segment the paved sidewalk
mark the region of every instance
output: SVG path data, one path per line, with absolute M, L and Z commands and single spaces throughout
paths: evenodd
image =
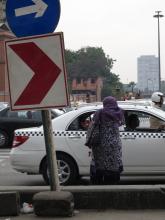
M 78 210 L 76 214 L 72 217 L 62 217 L 64 218 L 58 217 L 43 217 L 43 218 L 35 216 L 34 214 L 27 214 L 21 215 L 17 217 L 0 217 L 0 220 L 38 220 L 42 219 L 47 220 L 60 220 L 64 219 L 69 220 L 73 219 L 74 220 L 102 220 L 100 219 L 107 220 L 153 220 L 164 220 L 165 218 L 165 210 L 133 210 L 129 211 L 117 210 L 104 210 L 100 211 L 94 210 Z

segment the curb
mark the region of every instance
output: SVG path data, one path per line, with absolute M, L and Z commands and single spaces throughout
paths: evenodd
M 122 209 L 126 210 L 135 209 L 165 209 L 165 185 L 112 185 L 110 186 L 71 186 L 61 187 L 61 191 L 68 191 L 73 193 L 75 205 L 75 209 Z M 16 186 L 12 187 L 8 186 L 3 186 L 5 187 L 0 186 L 0 192 L 9 192 L 14 191 L 19 193 L 20 197 L 20 205 L 24 202 L 33 203 L 33 195 L 39 192 L 47 191 L 51 190 L 49 186 L 26 186 L 28 187 L 20 186 Z
M 17 192 L 11 191 L 13 192 L 0 192 L 0 216 L 15 216 L 19 215 L 20 209 L 19 193 Z

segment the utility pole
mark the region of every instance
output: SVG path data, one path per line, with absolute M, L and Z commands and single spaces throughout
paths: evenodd
M 161 68 L 160 53 L 160 29 L 159 22 L 159 18 L 164 17 L 161 13 L 160 15 L 161 11 L 155 11 L 156 14 L 152 17 L 154 17 L 158 19 L 158 72 L 159 76 L 158 74 L 159 82 L 159 91 L 161 91 Z

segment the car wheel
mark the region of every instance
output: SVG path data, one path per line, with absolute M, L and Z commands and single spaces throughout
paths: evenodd
M 0 130 L 0 148 L 4 148 L 9 146 L 9 138 L 8 134 L 4 131 Z
M 60 185 L 71 185 L 75 184 L 78 179 L 78 173 L 77 168 L 75 163 L 71 157 L 65 154 L 57 154 L 57 157 L 58 173 Z M 42 169 L 42 174 L 44 179 L 47 184 L 49 184 L 49 173 L 47 165 L 47 161 L 45 158 Z

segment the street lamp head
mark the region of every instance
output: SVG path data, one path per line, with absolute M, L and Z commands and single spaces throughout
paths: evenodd
M 161 11 L 155 11 L 156 14 L 152 17 L 159 18 L 160 17 L 164 17 L 161 13 L 160 15 Z
M 152 16 L 156 18 L 163 17 L 165 16 L 163 15 L 157 14 L 159 15 L 157 15 Z
M 158 14 L 160 13 L 163 12 L 159 10 L 154 12 Z

